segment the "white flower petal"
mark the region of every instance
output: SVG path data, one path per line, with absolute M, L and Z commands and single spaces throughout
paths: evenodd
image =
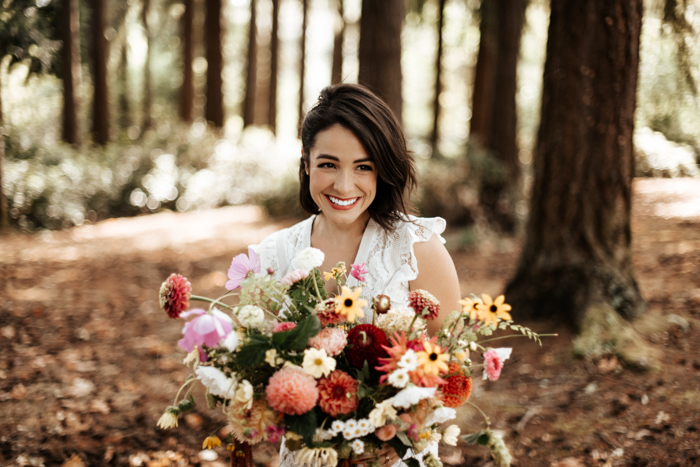
M 413 405 L 417 404 L 421 400 L 433 397 L 437 388 L 433 387 L 425 388 L 412 386 L 404 389 L 391 398 L 392 402 L 393 407 L 404 408 L 409 408 Z
M 440 407 L 432 412 L 428 415 L 425 421 L 425 426 L 430 426 L 434 424 L 441 424 L 449 420 L 456 418 L 456 411 L 452 408 L 444 407 Z

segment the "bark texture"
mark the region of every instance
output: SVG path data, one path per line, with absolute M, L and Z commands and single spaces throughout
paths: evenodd
M 344 17 L 344 7 L 343 0 L 336 0 L 338 9 L 335 33 L 334 38 L 332 62 L 331 75 L 331 84 L 337 84 L 343 82 L 343 51 L 345 31 L 346 24 Z
M 645 309 L 633 272 L 630 221 L 632 180 L 634 172 L 633 137 L 642 8 L 642 0 L 553 0 L 544 74 L 541 122 L 534 160 L 535 178 L 525 244 L 516 275 L 508 285 L 506 294 L 518 317 L 556 319 L 580 327 L 588 309 L 600 305 L 609 305 L 625 318 L 632 319 Z
M 93 104 L 92 129 L 94 141 L 101 145 L 106 145 L 110 140 L 110 127 L 109 94 L 107 70 L 108 44 L 104 34 L 106 19 L 106 13 L 104 0 L 91 0 L 92 12 L 91 10 L 92 44 L 91 48 L 93 83 L 94 89 Z
M 182 41 L 183 77 L 182 86 L 180 92 L 180 113 L 182 120 L 186 123 L 191 124 L 194 119 L 194 99 L 195 95 L 193 63 L 194 53 L 194 0 L 184 0 L 185 9 L 182 18 Z
M 482 175 L 482 183 L 480 191 L 480 204 L 490 222 L 501 231 L 512 233 L 516 226 L 514 199 L 521 175 L 521 168 L 519 163 L 516 131 L 517 123 L 516 95 L 517 87 L 517 66 L 526 4 L 526 0 L 492 0 L 481 3 L 481 36 L 473 94 L 473 116 L 471 122 L 470 137 L 476 150 L 483 151 L 488 155 L 489 167 Z
M 3 165 L 5 154 L 5 136 L 3 115 L 2 102 L 2 84 L 0 80 L 0 231 L 5 230 L 9 225 L 9 207 L 4 193 L 3 184 Z M 1 75 L 1 70 L 0 71 L 0 77 Z
M 81 80 L 80 63 L 78 0 L 63 0 L 61 15 L 61 29 L 63 45 L 61 53 L 62 58 L 63 104 L 63 116 L 62 139 L 68 143 L 78 147 L 81 143 L 81 135 L 78 117 L 80 105 L 80 97 L 79 93 Z
M 279 50 L 279 10 L 280 0 L 272 0 L 272 26 L 270 42 L 270 75 L 268 93 L 268 124 L 272 132 L 276 134 L 277 110 L 277 90 L 278 76 Z
M 299 75 L 299 90 L 298 113 L 298 122 L 297 127 L 300 133 L 305 114 L 304 110 L 305 94 L 305 71 L 306 49 L 306 32 L 308 21 L 308 12 L 309 0 L 302 0 L 302 9 L 303 13 L 302 18 L 302 28 L 300 42 L 300 53 L 298 65 Z
M 256 18 L 257 14 L 257 0 L 250 0 L 250 16 L 248 34 L 248 45 L 246 75 L 246 87 L 243 105 L 243 113 L 244 127 L 253 125 L 255 121 L 255 106 L 257 74 L 257 22 Z
M 206 76 L 207 78 L 205 116 L 206 120 L 214 124 L 215 127 L 222 128 L 224 124 L 223 91 L 222 73 L 223 69 L 222 40 L 222 31 L 221 22 L 222 4 L 221 0 L 206 0 L 205 25 L 205 37 L 207 68 Z
M 142 20 L 146 41 L 146 53 L 144 67 L 144 83 L 142 107 L 143 120 L 142 125 L 142 134 L 152 126 L 151 110 L 152 106 L 152 75 L 151 71 L 152 53 L 152 48 L 153 44 L 151 30 L 149 22 L 150 0 L 142 0 Z
M 440 95 L 442 91 L 442 73 L 443 37 L 444 11 L 446 0 L 439 0 L 438 5 L 438 16 L 437 33 L 438 45 L 436 53 L 435 68 L 435 84 L 434 86 L 435 92 L 433 104 L 433 125 L 431 135 L 431 141 L 432 151 L 434 155 L 438 154 L 439 129 L 440 111 Z
M 360 23 L 359 58 L 359 72 L 358 79 L 359 83 L 367 86 L 380 96 L 389 106 L 400 120 L 402 119 L 402 81 L 401 58 L 401 34 L 405 12 L 404 0 L 363 0 Z

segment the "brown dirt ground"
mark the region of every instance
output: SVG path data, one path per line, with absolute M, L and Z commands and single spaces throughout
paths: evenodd
M 155 423 L 189 373 L 181 363 L 184 352 L 175 346 L 183 323 L 168 319 L 157 307 L 158 285 L 173 271 L 189 277 L 197 294 L 213 296 L 222 289 L 231 257 L 275 230 L 295 221 L 266 219 L 258 208 L 237 207 L 185 214 L 166 213 L 139 218 L 112 220 L 63 232 L 6 236 L 0 245 L 0 465 L 200 465 L 213 467 L 227 465 L 227 450 L 217 448 L 219 459 L 202 459 L 199 447 L 204 437 L 218 428 L 223 417 L 200 406 L 171 431 L 159 430 Z M 525 338 L 508 342 L 516 348 L 499 381 L 486 383 L 476 380 L 472 400 L 488 413 L 495 428 L 503 430 L 517 466 L 681 466 L 700 465 L 700 313 L 700 180 L 645 180 L 635 180 L 633 222 L 635 267 L 641 290 L 649 305 L 646 322 L 636 326 L 649 345 L 659 353 L 660 370 L 638 373 L 611 355 L 597 360 L 574 358 L 571 332 L 543 323 L 524 323 L 541 332 L 559 332 L 559 337 L 545 339 L 541 347 Z M 514 241 L 494 238 L 483 242 L 476 249 L 452 251 L 464 292 L 497 294 L 502 290 L 517 261 L 519 245 Z M 446 449 L 441 456 L 447 465 L 492 466 L 488 452 L 480 446 Z M 256 449 L 256 463 L 276 467 L 276 446 L 262 444 Z M 465 433 L 479 428 L 475 410 L 463 409 L 458 420 Z

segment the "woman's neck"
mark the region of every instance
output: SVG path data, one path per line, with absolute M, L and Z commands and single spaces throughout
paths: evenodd
M 370 217 L 368 213 L 364 216 L 362 216 L 350 225 L 339 225 L 331 222 L 321 213 L 315 217 L 312 229 L 311 240 L 311 246 L 314 246 L 315 241 L 319 243 L 327 243 L 320 239 L 330 240 L 334 243 L 339 244 L 352 244 L 357 242 L 362 238 Z

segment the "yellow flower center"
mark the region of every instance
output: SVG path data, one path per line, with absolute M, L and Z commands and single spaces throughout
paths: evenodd
M 317 358 L 315 361 L 315 365 L 320 366 L 324 363 L 323 362 L 321 358 Z

